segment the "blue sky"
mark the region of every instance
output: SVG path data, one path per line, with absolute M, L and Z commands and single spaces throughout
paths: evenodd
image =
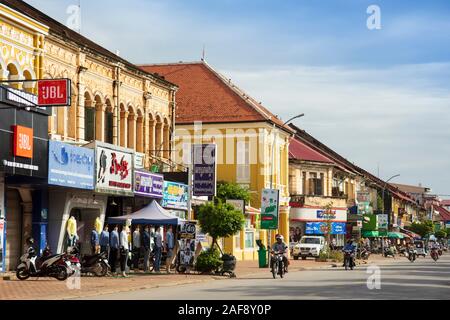
M 375 174 L 379 163 L 381 179 L 396 174 L 402 174 L 394 182 L 428 185 L 438 194 L 450 194 L 450 18 L 450 1 L 394 1 L 336 0 L 332 1 L 268 0 L 165 0 L 92 1 L 82 0 L 82 34 L 113 51 L 119 50 L 121 56 L 135 63 L 171 62 L 199 60 L 205 44 L 207 61 L 284 119 L 301 112 L 307 115 L 294 122 L 347 158 Z M 63 23 L 67 20 L 66 8 L 71 4 L 76 4 L 79 0 L 28 0 L 28 2 Z M 366 28 L 367 6 L 377 4 L 381 10 L 381 30 L 370 30 Z

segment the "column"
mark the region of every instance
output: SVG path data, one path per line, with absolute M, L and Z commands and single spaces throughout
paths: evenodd
M 283 235 L 285 243 L 289 244 L 289 225 L 290 225 L 289 221 L 289 217 L 290 207 L 288 206 L 280 206 L 280 210 L 279 215 L 280 215 L 279 220 L 279 227 L 278 232 L 282 235 Z M 290 254 L 289 252 L 288 250 L 288 254 Z
M 163 155 L 165 159 L 169 159 L 170 157 L 170 135 L 170 126 L 166 124 L 164 125 L 163 134 L 163 146 L 164 152 L 163 150 Z
M 117 105 L 113 107 L 113 144 L 115 145 L 119 145 L 119 139 L 118 130 L 119 122 L 118 109 L 119 109 Z
M 162 157 L 163 155 L 161 151 L 159 151 L 163 149 L 162 141 L 163 137 L 163 124 L 158 122 L 157 124 L 156 122 L 155 134 L 156 138 L 155 139 L 155 151 L 155 155 L 159 157 Z
M 80 85 L 79 84 L 78 96 L 79 94 L 78 101 L 79 99 L 78 107 L 76 111 L 77 119 L 77 133 L 76 137 L 80 140 L 84 140 L 85 139 L 84 124 L 84 120 L 85 116 L 84 111 L 85 97 L 83 93 L 84 91 L 84 87 Z
M 154 158 L 153 158 L 156 153 L 155 149 L 155 143 L 156 125 L 156 121 L 154 120 L 150 120 L 149 118 L 149 134 L 148 141 L 149 147 L 148 147 L 150 159 L 152 159 L 149 161 L 153 162 Z
M 138 117 L 137 121 L 136 122 L 136 151 L 141 153 L 144 152 L 144 144 L 143 142 L 144 136 L 143 127 L 144 129 L 143 122 L 143 117 Z

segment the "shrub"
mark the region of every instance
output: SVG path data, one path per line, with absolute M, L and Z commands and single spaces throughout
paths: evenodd
M 213 247 L 201 253 L 200 254 L 197 258 L 196 263 L 196 270 L 202 272 L 209 272 L 214 271 L 219 268 L 222 264 L 222 262 L 219 251 L 217 249 Z
M 326 251 L 320 251 L 319 258 L 315 259 L 320 262 L 324 262 L 328 261 L 328 259 L 333 261 L 334 262 L 342 262 L 344 258 L 343 253 L 340 251 L 330 251 L 329 253 Z

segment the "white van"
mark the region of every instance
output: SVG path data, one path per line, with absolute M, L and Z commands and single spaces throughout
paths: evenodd
M 302 236 L 301 240 L 294 246 L 292 254 L 296 261 L 300 256 L 304 261 L 308 257 L 315 257 L 313 258 L 319 257 L 320 252 L 324 249 L 325 245 L 325 238 L 322 236 Z

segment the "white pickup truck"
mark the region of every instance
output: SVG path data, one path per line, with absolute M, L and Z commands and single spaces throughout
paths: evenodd
M 308 257 L 319 257 L 320 252 L 324 249 L 325 245 L 325 238 L 322 236 L 302 236 L 299 242 L 294 247 L 292 253 L 295 261 L 300 257 L 304 260 Z

